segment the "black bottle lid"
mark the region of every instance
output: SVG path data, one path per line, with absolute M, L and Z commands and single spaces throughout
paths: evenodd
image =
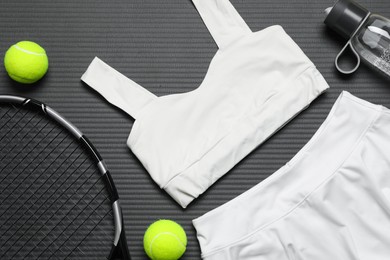
M 349 40 L 357 29 L 369 13 L 369 11 L 357 3 L 351 0 L 340 0 L 331 8 L 326 9 L 327 16 L 325 19 L 324 23 L 343 37 Z

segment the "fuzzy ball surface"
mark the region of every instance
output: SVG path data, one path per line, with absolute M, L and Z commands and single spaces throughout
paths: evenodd
M 7 51 L 4 58 L 4 65 L 7 72 L 10 77 L 14 80 L 21 83 L 25 84 L 29 84 L 34 83 L 43 77 L 46 73 L 48 69 L 49 64 L 47 55 L 45 50 L 41 46 L 36 43 L 29 41 L 21 41 L 11 46 Z
M 187 243 L 187 238 L 186 234 L 184 230 L 180 225 L 175 222 L 171 220 L 158 220 L 149 226 L 145 233 L 143 242 L 145 251 L 149 258 L 153 260 L 176 260 L 180 258 L 184 253 L 186 249 Z

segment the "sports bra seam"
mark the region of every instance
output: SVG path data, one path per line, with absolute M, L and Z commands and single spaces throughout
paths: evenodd
M 169 179 L 167 183 L 162 187 L 163 189 L 167 188 L 174 179 L 184 174 L 188 169 L 192 167 L 200 161 L 216 147 L 221 142 L 229 135 L 231 134 L 233 130 L 231 130 L 228 132 L 222 137 L 201 156 L 200 158 L 193 162 L 182 170 Z
M 362 132 L 356 142 L 351 149 L 345 158 L 337 167 L 333 172 L 333 173 L 328 176 L 320 183 L 300 201 L 294 206 L 279 217 L 278 217 L 271 221 L 261 226 L 250 233 L 233 242 L 204 254 L 202 254 L 202 257 L 209 256 L 219 252 L 226 248 L 230 247 L 235 245 L 242 241 L 251 237 L 257 233 L 260 232 L 273 224 L 289 216 L 298 208 L 304 203 L 315 193 L 328 182 L 337 174 L 339 170 L 350 157 L 362 142 L 367 134 L 372 128 L 383 112 L 375 109 L 376 113 L 371 120 L 371 121 Z
M 162 186 L 162 190 L 168 187 L 173 180 L 181 175 L 183 175 L 188 169 L 192 167 L 205 157 L 208 154 L 221 142 L 225 139 L 237 128 L 235 126 L 238 124 L 235 124 L 230 131 L 229 131 L 222 137 L 204 153 L 203 154 L 200 158 L 196 160 L 179 172 L 172 177 L 167 181 L 165 185 Z M 294 82 L 299 78 L 307 71 L 312 68 L 316 69 L 316 67 L 312 65 L 305 69 L 290 81 Z M 275 89 L 275 94 L 278 93 L 283 92 L 284 88 L 292 85 L 286 83 L 281 86 Z M 245 117 L 241 118 L 241 120 L 238 120 L 236 123 L 248 117 L 248 114 L 246 114 Z M 265 103 L 263 104 L 268 103 L 268 99 Z

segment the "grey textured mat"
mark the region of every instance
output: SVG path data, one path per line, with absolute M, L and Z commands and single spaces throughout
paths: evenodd
M 209 63 L 216 51 L 215 44 L 190 0 L 105 0 L 85 1 L 73 0 L 61 1 L 39 0 L 1 0 L 0 5 L 0 39 L 1 63 L 6 49 L 15 42 L 26 39 L 38 42 L 47 50 L 50 62 L 49 72 L 44 79 L 32 86 L 23 86 L 11 81 L 1 65 L 0 72 L 0 93 L 25 95 L 43 101 L 65 116 L 76 125 L 90 138 L 102 155 L 111 171 L 121 197 L 129 246 L 133 259 L 146 259 L 142 246 L 142 239 L 145 229 L 152 221 L 162 218 L 174 219 L 183 225 L 189 237 L 188 249 L 183 259 L 200 259 L 200 251 L 191 220 L 228 201 L 257 184 L 283 165 L 306 143 L 322 123 L 341 90 L 346 90 L 361 98 L 390 107 L 390 82 L 363 65 L 353 77 L 342 77 L 334 70 L 333 59 L 345 43 L 342 39 L 325 29 L 323 22 L 323 10 L 333 4 L 333 0 L 231 0 L 253 31 L 279 23 L 317 66 L 332 87 L 289 124 L 247 157 L 184 211 L 165 192 L 160 190 L 125 144 L 133 121 L 124 113 L 105 102 L 102 97 L 80 82 L 80 77 L 94 57 L 98 56 L 112 66 L 159 96 L 190 91 L 200 84 L 207 70 Z M 390 2 L 386 0 L 359 0 L 372 11 L 390 17 Z

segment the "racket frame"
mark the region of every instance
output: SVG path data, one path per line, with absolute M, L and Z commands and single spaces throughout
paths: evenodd
M 111 201 L 113 214 L 115 231 L 114 236 L 113 244 L 109 255 L 108 260 L 131 260 L 131 259 L 127 244 L 127 240 L 125 234 L 122 211 L 120 206 L 118 193 L 111 175 L 107 168 L 107 167 L 101 156 L 93 145 L 89 140 L 79 129 L 53 109 L 45 104 L 34 99 L 11 95 L 0 95 L 0 103 L 8 103 L 24 107 L 24 108 L 39 112 L 50 118 L 59 124 L 71 133 L 93 157 L 102 176 Z

